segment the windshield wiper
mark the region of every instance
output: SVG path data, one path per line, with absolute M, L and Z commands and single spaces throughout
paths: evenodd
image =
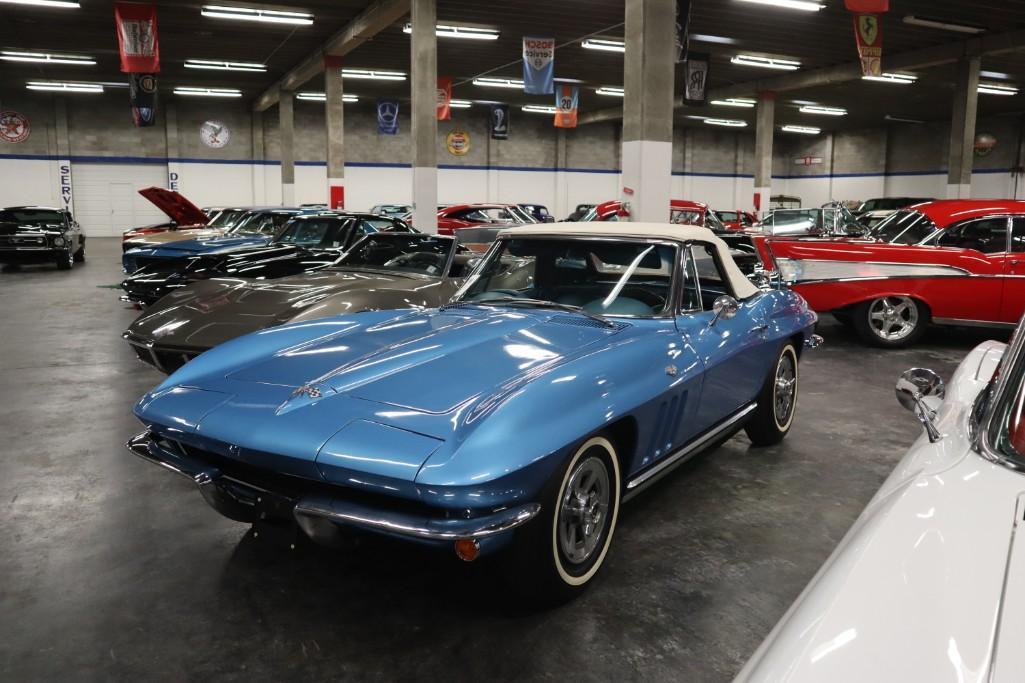
M 579 306 L 531 298 L 507 297 L 498 298 L 476 301 L 463 300 L 443 305 L 438 310 L 464 306 L 492 306 L 496 305 L 519 306 L 542 308 L 548 308 L 581 314 L 596 321 L 609 328 L 615 328 L 616 324 L 604 316 L 586 310 Z

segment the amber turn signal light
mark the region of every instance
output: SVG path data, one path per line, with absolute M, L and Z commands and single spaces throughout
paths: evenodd
M 454 547 L 457 556 L 462 560 L 468 562 L 474 561 L 479 556 L 480 550 L 480 545 L 475 539 L 460 539 L 455 542 Z

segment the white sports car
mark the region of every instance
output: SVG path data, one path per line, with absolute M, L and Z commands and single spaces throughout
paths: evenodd
M 1010 345 L 986 341 L 967 355 L 944 392 L 942 379 L 927 369 L 905 371 L 897 385 L 898 399 L 921 419 L 926 430 L 895 469 L 827 561 L 747 663 L 736 681 L 842 682 L 1019 682 L 1025 679 L 1025 529 L 1019 529 L 1025 518 L 1025 320 L 1021 321 Z

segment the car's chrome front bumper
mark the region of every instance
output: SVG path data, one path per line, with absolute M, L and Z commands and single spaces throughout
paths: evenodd
M 385 509 L 322 494 L 313 494 L 294 497 L 269 490 L 224 474 L 220 469 L 186 454 L 161 445 L 149 431 L 132 437 L 125 446 L 139 457 L 192 480 L 208 503 L 222 514 L 237 521 L 254 522 L 263 517 L 268 510 L 291 515 L 306 534 L 316 542 L 329 542 L 339 526 L 352 527 L 416 540 L 450 542 L 464 539 L 481 540 L 513 529 L 533 519 L 541 510 L 538 503 L 524 504 L 469 518 L 435 517 Z

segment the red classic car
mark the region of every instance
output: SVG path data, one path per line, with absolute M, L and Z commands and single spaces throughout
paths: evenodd
M 157 187 L 149 187 L 137 191 L 169 217 L 171 222 L 131 229 L 123 233 L 122 241 L 127 241 L 142 235 L 154 234 L 174 229 L 200 228 L 206 226 L 210 218 L 207 214 L 183 196 L 175 191 Z
M 732 230 L 744 230 L 750 228 L 758 222 L 758 217 L 753 213 L 739 209 L 734 210 L 717 210 L 714 212 L 726 228 Z
M 438 233 L 444 235 L 453 235 L 453 231 L 465 228 L 473 227 L 529 224 L 539 222 L 517 205 L 513 204 L 485 204 L 481 203 L 452 205 L 441 207 L 438 212 Z
M 707 227 L 716 232 L 723 232 L 727 229 L 712 210 L 704 203 L 686 200 L 672 199 L 670 203 L 670 222 L 676 224 L 686 224 Z M 630 217 L 630 209 L 629 204 L 616 200 L 599 203 L 579 220 L 584 221 L 615 221 Z
M 778 270 L 780 277 L 805 298 L 816 312 L 831 312 L 841 322 L 854 328 L 866 342 L 885 347 L 903 347 L 918 341 L 929 323 L 1013 327 L 1025 311 L 1025 201 L 999 200 L 941 200 L 920 204 L 897 212 L 875 227 L 867 238 L 793 239 L 766 237 L 754 238 L 767 270 Z

